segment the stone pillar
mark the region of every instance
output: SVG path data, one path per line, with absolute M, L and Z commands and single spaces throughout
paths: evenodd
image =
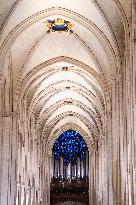
M 120 165 L 120 147 L 121 131 L 122 129 L 122 136 L 123 134 L 122 126 L 123 122 L 122 119 L 123 121 L 122 115 L 123 113 L 122 108 L 123 110 L 122 88 L 123 84 L 122 83 L 122 77 L 120 74 L 116 74 L 111 80 L 111 107 L 112 105 L 111 112 L 111 114 L 109 109 L 108 123 L 110 123 L 110 126 L 108 125 L 111 129 L 108 128 L 108 131 L 106 141 L 108 140 L 107 149 L 107 153 L 108 165 L 107 169 L 108 179 L 108 204 L 110 205 L 117 204 L 117 205 L 121 204 L 120 199 L 121 190 L 120 183 L 121 177 L 120 179 L 121 174 Z
M 95 204 L 96 202 L 96 184 L 95 177 L 96 179 L 95 164 L 95 152 L 92 154 L 89 153 L 89 205 Z
M 132 113 L 133 119 L 133 126 L 132 131 L 133 129 L 132 146 L 132 151 L 131 155 L 132 161 L 131 160 L 132 165 L 131 180 L 132 178 L 131 188 L 132 186 L 131 192 L 132 204 L 136 204 L 136 162 L 135 158 L 136 148 L 136 3 L 134 0 L 134 3 L 132 5 L 132 66 L 133 70 L 132 74 L 133 80 L 132 82 L 133 86 L 133 98 L 132 96 L 133 102 L 133 109 Z
M 6 111 L 0 113 L 0 151 L 1 155 L 0 164 L 0 203 L 2 205 L 15 205 L 16 197 L 16 174 L 17 168 L 16 159 L 17 155 L 16 151 L 17 147 L 16 148 L 17 134 L 17 113 L 12 111 Z
M 46 155 L 44 160 L 46 161 L 44 162 L 45 170 L 44 181 L 43 185 L 45 188 L 43 189 L 42 198 L 43 196 L 42 200 L 42 204 L 45 205 L 50 205 L 50 190 L 51 174 L 51 169 L 50 171 L 51 167 L 51 162 L 52 158 L 51 155 L 48 154 Z
M 23 185 L 21 185 L 20 189 L 21 187 L 21 205 L 24 205 L 25 199 L 25 186 Z

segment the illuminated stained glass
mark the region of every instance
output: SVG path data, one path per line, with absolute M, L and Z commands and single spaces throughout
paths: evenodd
M 77 162 L 77 158 L 78 156 L 81 160 L 85 159 L 87 147 L 86 143 L 82 136 L 77 132 L 73 130 L 69 130 L 64 132 L 63 132 L 55 142 L 53 146 L 53 151 L 55 160 L 56 159 L 60 159 L 58 158 L 62 157 L 64 158 L 64 162 L 65 164 L 69 164 L 71 161 L 73 164 Z

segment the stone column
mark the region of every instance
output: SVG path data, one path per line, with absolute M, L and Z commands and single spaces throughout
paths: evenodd
M 6 111 L 0 113 L 0 151 L 1 155 L 0 164 L 0 194 L 0 204 L 3 205 L 15 205 L 16 197 L 16 175 L 17 167 L 16 160 L 17 154 L 16 149 L 17 149 L 16 145 L 17 137 L 17 113 L 12 111 Z
M 95 152 L 92 154 L 89 153 L 89 205 L 95 204 L 96 202 L 96 184 L 95 177 L 96 179 L 95 164 Z
M 108 142 L 106 146 L 107 148 L 107 155 L 108 163 L 107 167 L 108 185 L 108 204 L 111 205 L 115 204 L 119 205 L 120 203 L 120 197 L 119 197 L 121 192 L 120 185 L 120 178 L 121 174 L 120 169 L 120 139 L 122 120 L 121 122 L 122 116 L 122 111 L 123 107 L 122 102 L 123 102 L 122 97 L 122 76 L 119 74 L 117 74 L 111 78 L 111 112 L 109 109 L 108 122 L 109 123 L 110 123 L 107 128 L 108 133 L 106 135 L 106 142 Z
M 133 83 L 133 98 L 132 96 L 133 102 L 133 109 L 132 113 L 133 119 L 133 129 L 132 146 L 132 155 L 131 153 L 132 161 L 132 169 L 131 176 L 132 180 L 131 187 L 132 187 L 131 192 L 132 200 L 132 204 L 136 204 L 136 162 L 135 158 L 136 148 L 136 3 L 134 0 L 134 3 L 132 5 L 132 66 L 133 70 L 132 74 L 133 78 L 132 85 Z
M 44 205 L 50 205 L 50 190 L 51 174 L 51 169 L 50 171 L 51 165 L 51 154 L 49 155 L 50 154 L 46 154 L 45 158 L 44 167 L 45 165 L 45 170 L 44 181 L 43 185 L 45 188 L 43 190 L 44 193 L 42 193 L 42 198 L 43 196 L 42 203 Z

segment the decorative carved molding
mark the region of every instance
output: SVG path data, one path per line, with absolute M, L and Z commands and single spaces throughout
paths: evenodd
M 0 71 L 0 82 L 3 78 L 3 75 Z
M 2 111 L 4 112 L 0 112 L 0 117 L 15 117 L 19 115 L 18 112 L 14 111 Z
M 74 83 L 76 82 L 71 81 L 69 81 L 75 85 L 76 84 L 76 85 L 81 87 L 81 89 L 77 88 L 71 87 L 72 90 L 74 90 L 80 94 L 81 96 L 86 97 L 87 97 L 93 106 L 97 109 L 96 105 L 98 105 L 99 108 L 101 108 L 101 111 L 104 110 L 104 106 L 103 108 L 100 101 L 101 98 L 101 102 L 103 100 L 100 94 L 98 92 L 98 98 L 95 94 L 95 99 L 91 92 L 89 92 L 89 89 L 88 91 L 86 87 L 86 90 L 85 89 L 80 83 Z M 54 86 L 59 84 L 57 83 L 53 83 L 51 88 L 51 86 L 50 86 L 45 89 L 47 90 L 42 93 L 41 91 L 40 94 L 44 95 L 45 101 L 45 102 L 51 98 L 51 97 L 55 96 L 58 91 L 61 91 L 65 89 L 64 87 L 60 88 L 58 89 L 60 90 L 56 90 L 56 88 L 54 92 Z M 39 100 L 39 94 L 38 92 L 36 96 L 35 94 L 35 98 L 32 98 L 30 105 L 28 105 L 29 114 L 30 113 L 32 113 L 34 108 L 36 107 L 34 106 L 33 105 L 36 100 L 39 104 L 38 98 Z M 45 97 L 48 92 L 52 93 L 51 94 L 49 98 L 48 96 L 47 100 Z M 43 105 L 42 108 L 39 112 L 38 117 L 40 114 L 40 112 L 44 109 Z M 65 82 L 63 81 L 59 81 L 59 83 Z M 76 102 L 73 102 L 73 103 L 77 105 Z M 96 100 L 97 97 L 97 102 Z M 52 108 L 51 106 L 50 109 Z M 92 99 L 94 100 L 91 100 Z M 36 104 L 37 106 L 37 103 Z M 97 104 L 94 104 L 95 103 Z M 87 92 L 86 91 L 87 90 Z
M 26 82 L 29 82 L 30 78 L 35 75 L 41 70 L 44 68 L 59 62 L 65 61 L 64 62 L 73 64 L 75 66 L 82 68 L 85 72 L 89 73 L 89 75 L 93 76 L 99 83 L 103 88 L 105 91 L 105 88 L 103 86 L 105 83 L 104 77 L 103 79 L 102 76 L 101 76 L 93 69 L 89 66 L 82 62 L 73 58 L 68 57 L 64 56 L 60 56 L 58 57 L 57 57 L 50 59 L 46 61 L 41 64 L 40 64 L 32 69 L 28 75 L 23 79 L 20 79 L 20 81 L 18 83 L 16 94 L 17 96 L 21 91 L 23 87 L 24 89 L 24 85 L 26 85 Z
M 15 2 L 9 11 L 3 23 L 2 24 L 1 28 L 0 29 L 0 30 L 1 36 L 2 34 L 10 19 L 15 10 L 22 0 L 16 0 Z
M 88 30 L 92 32 L 97 36 L 100 41 L 102 41 L 105 46 L 106 50 L 111 52 L 113 59 L 114 57 L 113 64 L 119 60 L 115 57 L 118 56 L 118 52 L 116 56 L 115 54 L 113 50 L 114 50 L 112 46 L 106 37 L 101 30 L 96 27 L 96 25 L 88 19 L 81 15 L 77 13 L 67 9 L 58 7 L 52 7 L 54 8 L 49 8 L 45 10 L 43 10 L 30 16 L 23 21 L 14 28 L 8 35 L 3 42 L 0 50 L 2 51 L 2 57 L 4 57 L 9 47 L 17 36 L 25 29 L 29 26 L 49 16 L 58 14 L 59 15 L 65 15 L 65 16 L 75 20 L 78 22 L 79 22 Z M 115 65 L 113 65 L 113 69 L 115 69 Z M 113 39 L 114 41 L 115 43 L 115 39 Z M 117 50 L 116 51 L 117 53 Z M 2 63 L 3 65 L 3 62 Z
M 136 43 L 136 30 L 135 28 L 134 37 L 134 43 Z
M 123 79 L 122 78 L 121 74 L 117 74 L 112 76 L 111 77 L 110 79 L 111 83 L 119 82 Z
M 0 71 L 0 86 L 3 84 L 4 80 L 4 76 Z

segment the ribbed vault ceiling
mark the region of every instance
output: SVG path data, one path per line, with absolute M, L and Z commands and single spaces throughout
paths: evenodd
M 93 148 L 93 143 L 95 139 L 99 138 L 103 129 L 106 120 L 107 106 L 107 98 L 110 92 L 110 79 L 120 72 L 121 58 L 124 54 L 125 30 L 127 20 L 130 7 L 130 1 L 120 0 L 121 1 L 109 0 L 94 1 L 88 0 L 75 0 L 71 2 L 67 0 L 46 0 L 34 1 L 35 0 L 6 1 L 2 0 L 0 9 L 2 30 L 1 35 L 1 66 L 3 75 L 6 76 L 8 73 L 7 67 L 12 65 L 13 86 L 15 97 L 15 101 L 17 105 L 16 109 L 20 109 L 21 120 L 24 121 L 27 115 L 28 121 L 34 116 L 36 128 L 40 134 L 42 140 L 46 139 L 47 142 L 52 143 L 55 138 L 62 131 L 66 129 L 76 129 L 84 134 L 86 140 Z M 49 19 L 55 19 L 60 18 L 70 21 L 73 25 L 73 33 L 61 32 L 47 33 L 48 28 L 45 22 Z

